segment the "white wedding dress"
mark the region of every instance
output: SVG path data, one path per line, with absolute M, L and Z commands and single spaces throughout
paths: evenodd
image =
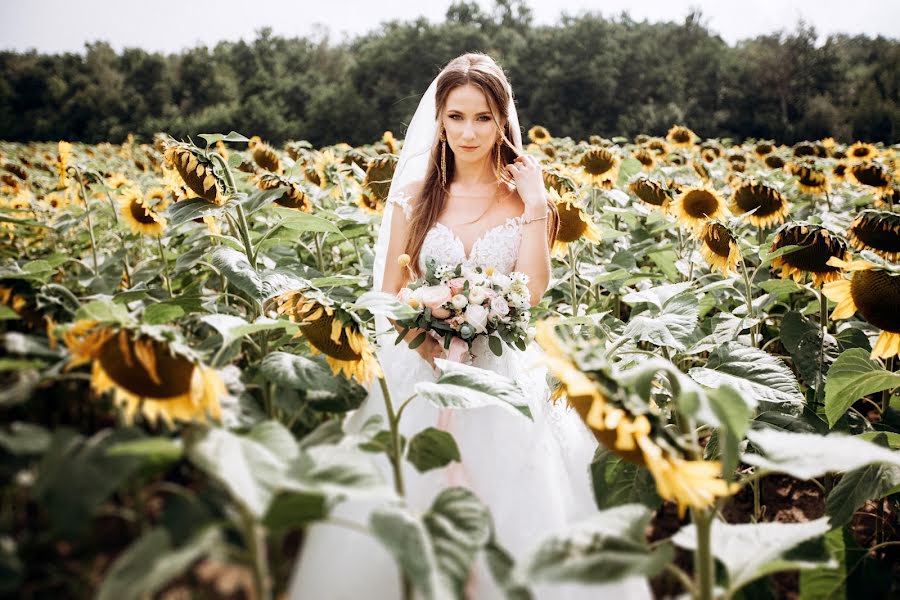
M 562 403 L 550 404 L 545 370 L 539 363 L 539 351 L 533 344 L 523 351 L 505 346 L 501 356 L 495 356 L 481 338 L 472 346 L 473 365 L 515 379 L 526 393 L 533 420 L 495 406 L 464 410 L 439 409 L 426 401 L 413 400 L 404 411 L 399 429 L 407 439 L 429 426 L 450 431 L 459 445 L 462 461 L 421 474 L 404 461 L 404 476 L 408 506 L 424 513 L 442 488 L 459 484 L 468 487 L 489 507 L 499 543 L 518 561 L 542 539 L 595 512 L 589 467 L 597 443 L 574 411 Z M 400 572 L 395 561 L 373 536 L 340 525 L 321 523 L 310 526 L 290 586 L 291 600 L 400 600 Z M 467 257 L 462 241 L 447 227 L 438 223 L 427 233 L 420 255 L 422 269 L 430 258 L 451 266 L 464 262 L 485 267 L 490 265 L 506 274 L 514 270 L 522 233 L 521 216 L 486 231 L 475 243 Z M 652 597 L 645 578 L 633 577 L 611 584 L 586 586 L 573 583 L 531 586 L 536 600 L 551 600 L 612 598 L 626 600 Z M 436 380 L 436 372 L 414 351 L 402 344 L 390 349 L 391 360 L 382 363 L 395 408 L 413 393 L 416 382 Z M 466 587 L 467 597 L 480 600 L 504 597 L 480 556 Z M 344 428 L 356 432 L 371 415 L 385 413 L 381 389 L 375 384 L 363 405 L 349 416 Z M 374 503 L 350 501 L 337 505 L 332 516 L 365 526 Z M 409 216 L 409 198 L 396 190 L 389 199 Z M 376 458 L 387 482 L 392 481 L 389 463 L 382 454 Z

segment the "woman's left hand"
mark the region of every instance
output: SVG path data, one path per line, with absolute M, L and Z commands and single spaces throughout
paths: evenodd
M 541 165 L 535 157 L 526 154 L 517 157 L 513 163 L 505 166 L 515 182 L 517 190 L 525 206 L 525 213 L 527 217 L 542 216 L 547 212 L 546 196 Z

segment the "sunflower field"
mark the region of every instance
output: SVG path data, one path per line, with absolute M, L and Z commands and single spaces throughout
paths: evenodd
M 900 153 L 898 147 L 811 139 L 788 147 L 772 140 L 703 139 L 679 124 L 662 137 L 559 139 L 539 125 L 529 130 L 527 151 L 543 161 L 545 184 L 561 215 L 550 288 L 532 312 L 534 335 L 553 380 L 551 399 L 575 410 L 600 443 L 591 465 L 597 515 L 543 541 L 517 563 L 491 532 L 489 510 L 465 488 L 447 488 L 424 515 L 405 507 L 400 466 L 408 460 L 421 472 L 446 466 L 460 457 L 451 435 L 432 428 L 405 440 L 397 431 L 406 398 L 388 398 L 387 419 L 371 418 L 359 433 L 344 431 L 341 416 L 359 406 L 372 385 L 387 389 L 375 350 L 374 316 L 401 317 L 411 309 L 389 295 L 371 292 L 374 239 L 402 142 L 388 132 L 372 145 L 315 147 L 301 140 L 279 147 L 234 132 L 177 140 L 159 133 L 150 144 L 0 143 L 0 334 L 2 338 L 0 405 L 0 596 L 20 598 L 284 598 L 305 529 L 346 498 L 376 498 L 381 504 L 368 523 L 354 524 L 379 540 L 395 557 L 407 598 L 462 598 L 467 571 L 480 553 L 488 553 L 493 576 L 511 598 L 529 598 L 531 584 L 564 581 L 605 582 L 630 573 L 649 576 L 656 597 L 733 598 L 885 598 L 900 595 L 900 371 Z M 413 400 L 458 409 L 521 402 L 516 382 L 465 365 L 445 364 L 438 383 L 419 389 Z M 393 478 L 386 482 L 372 459 L 382 453 L 393 464 Z

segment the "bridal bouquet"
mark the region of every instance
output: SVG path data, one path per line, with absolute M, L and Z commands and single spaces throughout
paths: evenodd
M 417 311 L 417 316 L 398 321 L 403 328 L 395 343 L 399 344 L 411 329 L 418 328 L 425 330 L 410 343 L 410 348 L 415 348 L 424 342 L 426 332 L 442 341 L 449 360 L 464 362 L 474 341 L 480 336 L 486 336 L 490 350 L 499 357 L 502 353 L 502 341 L 524 351 L 526 342 L 534 335 L 529 331 L 530 307 L 527 274 L 515 271 L 507 275 L 489 267 L 484 268 L 465 265 L 439 265 L 431 259 L 424 277 L 414 281 L 398 292 L 398 298 Z M 401 255 L 399 263 L 405 267 L 409 260 L 408 255 Z

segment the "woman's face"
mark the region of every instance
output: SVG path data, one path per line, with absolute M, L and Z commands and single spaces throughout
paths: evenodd
M 466 84 L 449 91 L 442 119 L 442 124 L 446 131 L 447 140 L 458 161 L 475 163 L 486 160 L 493 160 L 495 145 L 499 137 L 499 132 L 487 100 L 481 89 L 471 84 Z

